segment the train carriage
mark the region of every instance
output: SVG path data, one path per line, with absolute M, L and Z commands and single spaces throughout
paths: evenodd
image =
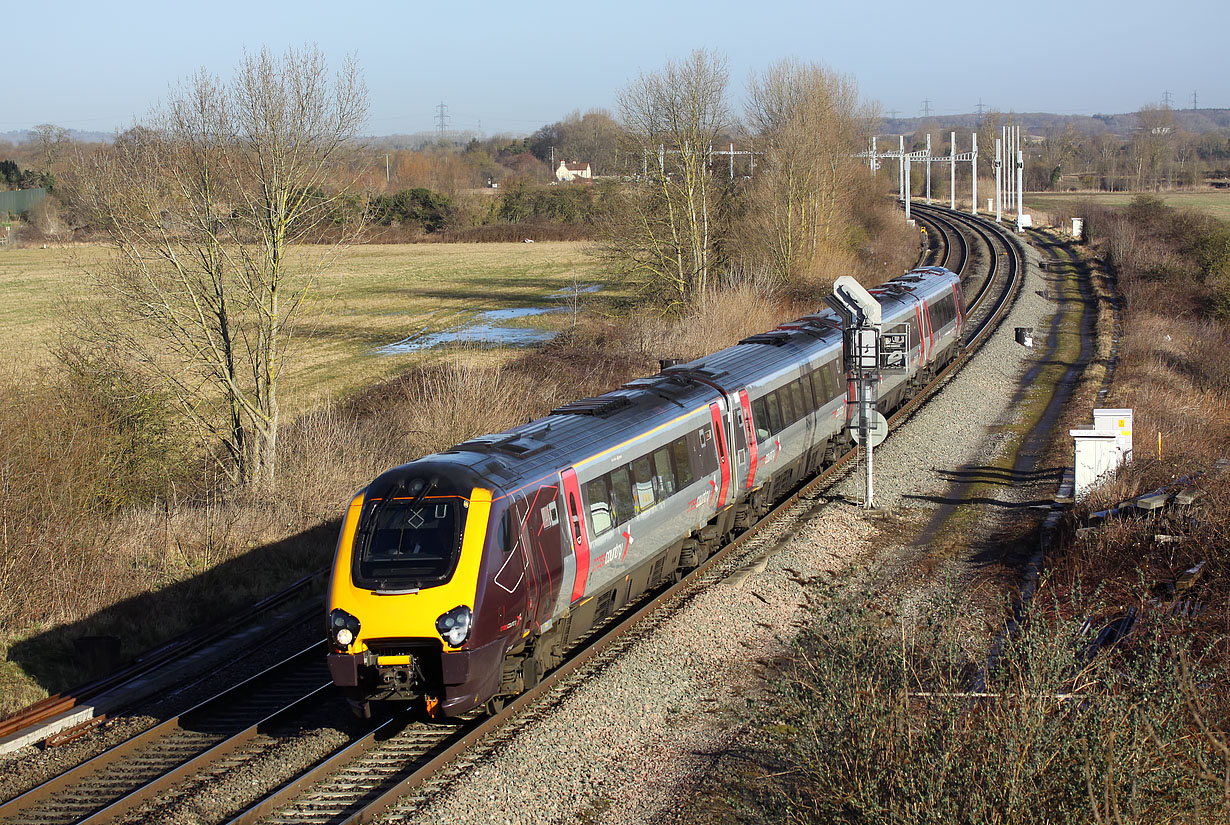
M 842 364 L 842 334 L 835 314 L 827 311 L 795 321 L 694 362 L 676 365 L 604 395 L 563 405 L 546 417 L 392 469 L 354 496 L 342 525 L 329 593 L 330 672 L 359 713 L 367 714 L 373 701 L 415 702 L 433 716 L 455 716 L 485 705 L 494 710 L 559 662 L 566 648 L 627 602 L 703 561 L 736 529 L 748 525 L 785 491 L 820 468 L 849 439 L 848 382 Z M 873 291 L 885 309 L 884 328 L 904 331 L 910 343 L 905 373 L 886 376 L 879 398 L 885 410 L 897 405 L 955 353 L 961 325 L 959 279 L 945 269 L 917 269 Z

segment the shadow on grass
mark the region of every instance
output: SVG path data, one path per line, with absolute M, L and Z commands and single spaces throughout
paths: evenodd
M 326 568 L 332 557 L 341 522 L 332 521 L 270 544 L 254 548 L 193 577 L 119 602 L 79 621 L 36 634 L 11 645 L 6 658 L 50 693 L 68 690 L 111 673 L 138 659 L 142 654 L 189 631 L 214 625 L 315 571 Z M 306 598 L 318 598 L 326 585 L 323 575 L 309 590 Z

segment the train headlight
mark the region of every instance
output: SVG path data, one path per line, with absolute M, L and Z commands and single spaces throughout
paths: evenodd
M 458 606 L 438 618 L 436 622 L 437 629 L 443 639 L 452 647 L 459 647 L 468 639 L 472 624 L 472 612 L 467 606 Z
M 360 629 L 360 621 L 355 617 L 340 608 L 336 608 L 329 613 L 328 620 L 328 632 L 336 647 L 340 649 L 344 649 L 353 643 Z

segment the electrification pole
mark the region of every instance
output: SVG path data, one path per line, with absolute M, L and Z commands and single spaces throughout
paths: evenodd
M 977 207 L 978 192 L 977 185 L 977 157 L 978 153 L 977 138 L 977 132 L 971 133 L 972 139 L 971 164 L 972 193 L 971 196 L 971 215 L 976 216 L 978 212 Z
M 995 216 L 996 222 L 1001 222 L 1002 191 L 1001 186 L 1001 171 L 1002 161 L 1001 154 L 1002 150 L 1001 139 L 997 138 L 995 142 L 995 155 L 994 159 L 995 179 Z
M 904 143 L 904 137 L 902 134 L 899 138 L 899 150 L 898 154 L 899 166 L 899 194 L 900 198 L 904 203 L 906 200 L 906 192 L 905 183 L 906 167 Z
M 955 131 L 950 133 L 950 153 L 949 157 L 950 169 L 950 209 L 955 210 L 955 166 L 956 160 L 955 137 Z

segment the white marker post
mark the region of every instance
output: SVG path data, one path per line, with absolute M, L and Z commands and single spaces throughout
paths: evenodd
M 864 448 L 866 460 L 866 491 L 864 508 L 871 509 L 874 505 L 873 464 L 873 445 L 883 438 L 882 433 L 872 431 L 878 413 L 874 410 L 875 394 L 878 385 L 880 369 L 879 341 L 881 329 L 881 307 L 874 297 L 850 276 L 841 276 L 834 282 L 833 294 L 825 300 L 842 318 L 847 370 L 857 383 L 859 415 L 856 441 Z

